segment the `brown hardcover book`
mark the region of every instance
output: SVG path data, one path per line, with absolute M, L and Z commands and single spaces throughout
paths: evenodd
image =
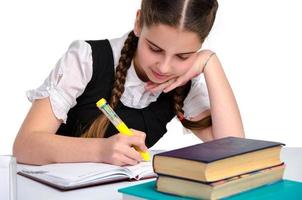
M 225 138 L 219 139 L 209 142 L 199 144 L 183 148 L 156 154 L 153 158 L 153 166 L 155 173 L 177 177 L 181 177 L 187 179 L 205 182 L 211 182 L 258 170 L 273 166 L 279 165 L 282 163 L 280 159 L 280 152 L 283 144 L 278 142 L 274 142 L 241 138 L 233 137 L 227 137 Z
M 161 175 L 158 178 L 156 182 L 157 190 L 161 192 L 183 196 L 187 197 L 191 197 L 201 199 L 217 199 L 226 197 L 246 191 L 255 188 L 281 180 L 284 172 L 284 164 L 280 165 L 261 170 L 245 174 L 215 182 L 209 183 L 205 183 L 177 178 Z

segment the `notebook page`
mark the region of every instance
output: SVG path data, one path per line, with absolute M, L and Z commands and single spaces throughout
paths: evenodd
M 145 176 L 151 175 L 155 173 L 154 172 L 152 166 L 152 162 L 150 161 L 146 162 L 140 162 L 139 164 L 132 166 L 126 166 L 125 169 L 128 170 L 129 170 L 129 177 L 132 179 L 139 179 Z
M 40 166 L 22 165 L 18 165 L 18 171 L 22 171 L 23 173 L 32 174 L 43 174 L 45 178 L 46 174 L 47 176 L 59 178 L 65 180 L 69 182 L 74 181 L 79 181 L 95 175 L 102 176 L 103 173 L 105 176 L 109 174 L 114 173 L 119 170 L 121 169 L 121 167 L 103 163 L 59 163 L 55 164 L 52 164 Z

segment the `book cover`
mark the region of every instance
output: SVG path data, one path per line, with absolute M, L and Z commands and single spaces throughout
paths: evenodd
M 159 174 L 166 175 L 204 182 L 211 182 L 254 171 L 281 164 L 280 153 L 283 143 L 251 139 L 232 137 L 227 137 L 225 138 L 219 139 L 208 142 L 182 148 L 157 154 L 153 157 L 153 166 L 155 173 Z
M 288 180 L 283 180 L 267 185 L 254 189 L 235 195 L 222 199 L 227 200 L 269 200 L 267 199 L 282 200 L 286 199 L 295 200 L 300 200 L 302 196 L 302 183 L 294 181 Z M 167 200 L 184 200 L 188 199 L 192 200 L 193 198 L 184 197 L 163 193 L 156 190 L 156 182 L 154 181 L 119 189 L 118 192 L 123 193 L 123 200 L 130 199 L 139 199 L 160 200 L 162 199 Z
M 157 154 L 153 157 L 161 156 L 172 157 L 183 159 L 196 161 L 206 163 L 208 163 L 227 158 L 234 156 L 243 154 L 255 151 L 273 147 L 277 146 L 284 145 L 283 143 L 268 141 L 259 140 L 242 138 L 234 137 L 224 137 L 226 138 L 219 139 L 204 143 L 198 144 L 191 146 L 169 151 Z

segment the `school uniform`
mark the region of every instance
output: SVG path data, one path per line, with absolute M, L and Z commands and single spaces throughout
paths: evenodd
M 108 40 L 99 40 L 89 41 L 77 40 L 72 43 L 41 86 L 36 89 L 27 91 L 27 96 L 30 101 L 47 97 L 50 98 L 51 107 L 57 119 L 62 120 L 62 123 L 57 132 L 60 135 L 78 137 L 87 130 L 91 124 L 102 112 L 96 107 L 96 103 L 99 99 L 104 98 L 110 100 L 114 79 L 115 70 L 120 56 L 120 52 L 127 37 L 128 33 L 119 38 Z M 165 93 L 160 91 L 154 94 L 144 89 L 146 84 L 137 75 L 132 62 L 126 76 L 125 89 L 115 110 L 122 120 L 131 128 L 142 131 L 146 133 L 146 146 L 150 147 L 156 143 L 167 131 L 166 126 L 175 115 L 173 108 L 173 92 Z M 187 96 L 184 102 L 184 113 L 186 118 L 194 117 L 209 108 L 209 101 L 207 89 L 204 82 L 203 76 L 199 76 L 191 80 L 191 85 L 187 90 Z M 109 137 L 119 132 L 111 123 L 105 133 L 105 137 Z

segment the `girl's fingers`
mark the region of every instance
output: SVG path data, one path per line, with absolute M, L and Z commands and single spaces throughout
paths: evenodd
M 145 137 L 138 136 L 136 135 L 132 135 L 134 136 L 130 136 L 128 139 L 127 144 L 132 147 L 133 146 L 137 147 L 138 148 L 142 151 L 146 151 L 148 149 L 145 144 Z
M 177 87 L 181 86 L 185 84 L 190 80 L 198 75 L 195 70 L 189 70 L 187 73 L 177 78 L 175 82 L 174 82 L 164 89 L 165 94 L 166 93 L 176 88 Z
M 152 89 L 151 88 L 151 92 L 156 93 L 154 92 L 162 91 L 167 87 L 175 82 L 175 79 L 171 79 L 167 81 L 161 84 L 160 84 L 156 87 Z
M 152 83 L 148 83 L 148 85 L 144 88 L 147 90 L 153 93 L 155 93 L 159 91 L 162 91 L 166 93 L 169 92 L 179 86 L 183 85 L 192 78 L 196 76 L 196 72 L 192 72 L 190 71 L 182 76 L 181 76 L 176 79 L 171 79 L 166 82 L 165 82 L 161 84 Z
M 157 86 L 158 86 L 158 84 L 150 82 L 149 81 L 145 87 L 146 90 L 149 90 Z
M 147 147 L 146 148 L 144 140 L 146 138 L 140 135 L 134 135 L 132 136 L 127 136 L 126 145 L 123 145 L 119 148 L 121 148 L 121 152 L 123 152 L 119 161 L 130 165 L 134 165 L 140 163 L 138 162 L 142 161 L 142 157 L 140 153 L 135 149 L 134 150 L 134 146 L 140 150 L 142 151 L 146 151 Z
M 158 91 L 159 91 L 163 84 L 158 84 L 154 83 L 153 85 L 149 87 L 149 91 L 153 93 L 154 93 Z
M 132 143 L 139 143 L 137 137 L 136 139 L 134 138 L 138 136 L 126 136 L 124 141 L 125 143 L 123 144 L 121 143 L 118 148 L 119 148 L 118 153 L 114 156 L 115 164 L 118 165 L 133 165 L 138 164 L 141 160 L 142 162 L 142 158 L 140 154 L 140 153 L 133 148 L 134 144 Z
M 125 156 L 128 156 L 126 157 L 133 161 L 136 161 L 132 163 L 136 164 L 141 161 L 142 161 L 142 158 L 139 152 L 137 151 L 132 147 L 128 148 L 127 148 Z
M 164 89 L 163 92 L 167 93 L 168 92 L 169 92 L 179 86 L 180 81 L 178 80 L 176 81 Z
M 140 162 L 136 160 L 131 158 L 132 157 L 128 157 L 127 155 L 121 155 L 120 161 L 121 165 L 135 165 L 139 163 Z
M 144 133 L 144 132 L 132 129 L 131 130 L 134 134 L 136 138 L 135 139 L 134 137 L 135 141 L 132 141 L 132 144 L 136 146 L 142 151 L 147 151 L 148 149 L 145 143 L 146 137 L 146 133 Z
M 183 76 L 181 77 L 180 77 L 174 82 L 164 89 L 163 92 L 167 93 L 168 92 L 169 92 L 177 87 L 181 86 L 182 85 L 186 82 L 184 76 Z

